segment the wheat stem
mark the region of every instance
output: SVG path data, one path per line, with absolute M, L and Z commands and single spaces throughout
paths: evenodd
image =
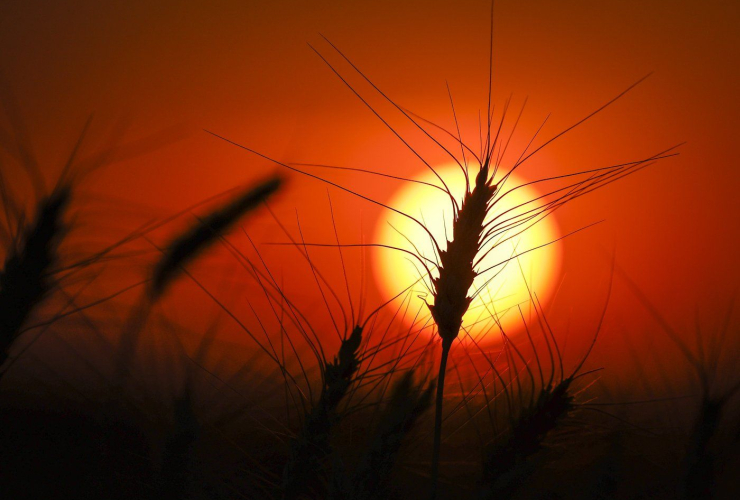
M 431 486 L 431 493 L 430 497 L 432 500 L 436 499 L 437 495 L 438 476 L 441 441 L 443 400 L 446 368 L 449 353 L 452 343 L 451 339 L 442 341 L 442 350 L 437 385 L 435 407 L 435 422 L 432 461 Z

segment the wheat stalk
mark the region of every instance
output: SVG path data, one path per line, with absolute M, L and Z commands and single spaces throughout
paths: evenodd
M 375 435 L 352 478 L 350 488 L 351 494 L 340 497 L 355 500 L 371 500 L 379 498 L 388 498 L 386 486 L 395 467 L 396 459 L 404 439 L 431 404 L 434 391 L 434 384 L 415 386 L 413 371 L 408 371 L 393 387 L 389 401 L 380 416 Z
M 503 439 L 487 448 L 484 453 L 483 478 L 487 486 L 484 490 L 484 496 L 492 498 L 507 498 L 512 492 L 530 473 L 533 467 L 529 460 L 541 448 L 544 440 L 558 425 L 561 421 L 575 409 L 573 396 L 570 391 L 573 378 L 569 377 L 556 384 L 541 388 L 533 404 L 524 407 L 512 421 L 510 429 Z
M 162 257 L 157 263 L 153 273 L 150 293 L 153 298 L 159 297 L 185 264 L 195 258 L 241 218 L 244 214 L 258 206 L 281 187 L 282 181 L 280 177 L 273 177 L 255 186 L 248 189 L 229 203 L 212 212 L 187 231 L 175 238 L 167 247 Z
M 213 244 L 241 218 L 247 213 L 257 207 L 281 187 L 282 181 L 280 177 L 273 177 L 254 187 L 250 187 L 229 202 L 217 208 L 185 231 L 174 238 L 162 251 L 162 256 L 156 263 L 153 269 L 146 296 L 136 304 L 123 330 L 121 343 L 118 354 L 116 373 L 117 383 L 121 385 L 129 370 L 131 361 L 135 354 L 141 330 L 145 324 L 150 312 L 151 305 L 160 298 L 167 288 L 184 270 L 185 265 L 193 260 Z
M 323 383 L 320 398 L 306 416 L 301 433 L 292 442 L 288 459 L 283 470 L 282 486 L 284 499 L 300 498 L 304 492 L 313 488 L 322 478 L 325 458 L 329 455 L 330 449 L 329 441 L 332 429 L 336 423 L 338 408 L 353 382 L 359 366 L 359 349 L 362 339 L 363 328 L 357 325 L 350 335 L 342 341 L 337 357 L 331 362 L 325 362 L 322 367 Z
M 71 190 L 67 187 L 59 187 L 40 202 L 35 219 L 28 225 L 9 250 L 4 267 L 0 273 L 0 366 L 7 360 L 9 350 L 20 334 L 21 328 L 33 311 L 45 298 L 53 286 L 52 270 L 58 259 L 57 250 L 60 241 L 65 234 L 64 215 L 71 199 Z
M 441 429 L 446 365 L 450 349 L 459 332 L 463 318 L 472 300 L 467 294 L 477 274 L 474 263 L 481 247 L 485 219 L 496 189 L 489 174 L 488 163 L 484 163 L 478 172 L 473 190 L 466 192 L 463 202 L 453 221 L 453 239 L 448 242 L 446 250 L 439 251 L 438 277 L 432 279 L 434 304 L 428 306 L 438 329 L 442 350 L 439 368 L 435 406 L 435 421 L 432 463 L 432 497 L 436 496 L 441 438 Z

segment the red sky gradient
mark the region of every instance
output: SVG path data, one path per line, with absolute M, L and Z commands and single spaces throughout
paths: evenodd
M 489 6 L 488 1 L 343 2 L 339 1 L 61 2 L 5 0 L 0 6 L 0 68 L 18 100 L 32 141 L 52 180 L 89 114 L 95 115 L 89 143 L 92 151 L 120 118 L 130 124 L 124 139 L 140 137 L 176 124 L 188 131 L 185 138 L 145 156 L 106 168 L 84 182 L 83 191 L 93 205 L 108 198 L 119 213 L 166 215 L 226 189 L 277 170 L 274 166 L 203 132 L 209 129 L 282 161 L 316 162 L 411 175 L 424 168 L 340 81 L 306 44 L 319 48 L 364 95 L 373 95 L 319 36 L 323 33 L 399 104 L 449 128 L 455 127 L 444 82 L 449 82 L 464 137 L 477 146 L 478 109 L 486 109 Z M 618 1 L 496 2 L 494 35 L 494 101 L 500 106 L 511 93 L 515 110 L 529 97 L 513 146 L 519 152 L 548 113 L 553 113 L 540 138 L 548 138 L 588 114 L 650 71 L 656 73 L 613 106 L 548 148 L 520 173 L 531 178 L 641 159 L 686 140 L 678 158 L 671 158 L 576 202 L 556 214 L 559 226 L 566 232 L 605 218 L 605 222 L 564 243 L 564 285 L 553 308 L 557 326 L 590 335 L 606 296 L 610 254 L 615 250 L 617 262 L 683 335 L 693 335 L 696 312 L 708 331 L 717 326 L 740 282 L 737 248 L 740 243 L 740 171 L 737 132 L 740 128 L 740 4 L 729 2 Z M 668 344 L 620 279 L 616 277 L 609 316 L 597 355 Z M 297 210 L 307 241 L 332 241 L 326 185 L 291 173 L 287 190 L 272 204 L 282 220 L 294 230 Z M 340 235 L 348 243 L 369 235 L 383 211 L 331 189 Z M 389 198 L 393 183 L 349 173 L 330 173 L 327 177 L 381 200 Z M 261 242 L 282 239 L 266 217 L 250 227 Z M 418 145 L 422 139 L 386 105 L 380 108 Z M 107 227 L 114 233 L 133 228 L 122 216 Z M 433 162 L 443 158 L 428 145 L 421 148 Z M 330 267 L 337 258 L 317 256 L 317 265 Z M 359 253 L 353 253 L 353 269 L 359 270 Z M 369 306 L 379 299 L 370 287 Z M 326 272 L 334 279 L 342 277 L 335 268 Z

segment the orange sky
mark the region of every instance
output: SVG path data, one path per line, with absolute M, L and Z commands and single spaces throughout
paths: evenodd
M 184 125 L 190 135 L 147 156 L 110 167 L 86 181 L 85 192 L 98 198 L 114 197 L 131 206 L 146 205 L 155 214 L 166 214 L 247 180 L 274 171 L 274 167 L 201 131 L 210 129 L 283 161 L 310 161 L 412 175 L 423 168 L 386 128 L 353 96 L 310 49 L 307 42 L 332 55 L 318 33 L 326 35 L 399 104 L 448 127 L 454 126 L 444 83 L 449 81 L 464 136 L 477 145 L 477 112 L 487 104 L 488 1 L 343 2 L 339 1 L 92 2 L 59 3 L 5 0 L 0 7 L 0 68 L 20 103 L 38 154 L 49 166 L 50 179 L 90 114 L 95 115 L 91 144 L 123 117 L 131 125 L 127 137 L 138 137 L 172 125 Z M 681 154 L 561 210 L 557 221 L 565 232 L 604 218 L 606 222 L 565 242 L 561 311 L 582 311 L 585 325 L 592 325 L 605 295 L 609 255 L 615 249 L 617 261 L 673 323 L 692 325 L 697 308 L 708 322 L 726 309 L 740 277 L 736 254 L 740 243 L 739 162 L 736 134 L 739 129 L 740 7 L 736 2 L 617 1 L 496 2 L 494 39 L 494 100 L 500 105 L 511 92 L 517 108 L 526 96 L 529 101 L 516 138 L 522 146 L 549 112 L 553 114 L 541 137 L 549 137 L 592 111 L 648 72 L 656 73 L 618 103 L 543 152 L 522 174 L 534 177 L 640 159 L 684 141 Z M 293 228 L 296 208 L 310 240 L 331 238 L 326 187 L 292 174 L 288 189 L 276 204 L 276 211 Z M 349 241 L 368 234 L 382 213 L 374 207 L 332 190 L 341 236 Z M 617 285 L 613 299 L 613 329 L 656 330 L 626 289 Z M 343 172 L 330 177 L 371 196 L 388 199 L 390 184 Z M 430 160 L 442 160 L 438 153 L 426 147 Z M 255 228 L 265 242 L 274 236 Z M 602 349 L 619 348 L 606 339 Z M 408 124 L 401 127 L 418 141 Z

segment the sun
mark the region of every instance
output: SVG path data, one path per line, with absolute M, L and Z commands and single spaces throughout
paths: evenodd
M 479 273 L 468 293 L 475 296 L 463 321 L 463 328 L 476 337 L 491 335 L 500 338 L 499 324 L 508 335 L 522 328 L 522 313 L 526 321 L 530 319 L 531 296 L 535 294 L 543 305 L 553 293 L 561 262 L 561 248 L 558 242 L 559 232 L 554 217 L 550 214 L 522 232 L 528 223 L 497 237 L 495 248 L 483 258 L 476 269 Z M 440 186 L 440 181 L 434 173 L 427 171 L 414 178 L 415 182 L 407 182 L 388 200 L 387 205 L 422 222 L 429 232 L 410 219 L 392 211 L 379 219 L 373 241 L 381 245 L 373 253 L 375 278 L 382 295 L 387 299 L 394 297 L 411 285 L 412 300 L 433 301 L 427 271 L 419 260 L 405 250 L 417 254 L 426 262 L 433 276 L 437 274 L 432 262 L 439 262 L 429 233 L 433 235 L 441 248 L 445 249 L 448 234 L 452 227 L 452 206 L 446 193 L 430 185 Z M 512 173 L 501 192 L 505 193 L 514 187 L 521 186 L 502 197 L 487 216 L 487 222 L 498 216 L 497 222 L 542 206 L 542 200 L 532 202 L 541 195 L 531 186 L 524 186 L 525 181 Z M 465 191 L 465 177 L 457 164 L 434 167 L 459 203 Z M 492 242 L 484 246 L 484 251 L 493 247 Z M 386 247 L 396 247 L 405 251 L 391 249 Z M 424 307 L 423 314 L 430 314 Z M 471 178 L 476 174 L 471 169 Z

